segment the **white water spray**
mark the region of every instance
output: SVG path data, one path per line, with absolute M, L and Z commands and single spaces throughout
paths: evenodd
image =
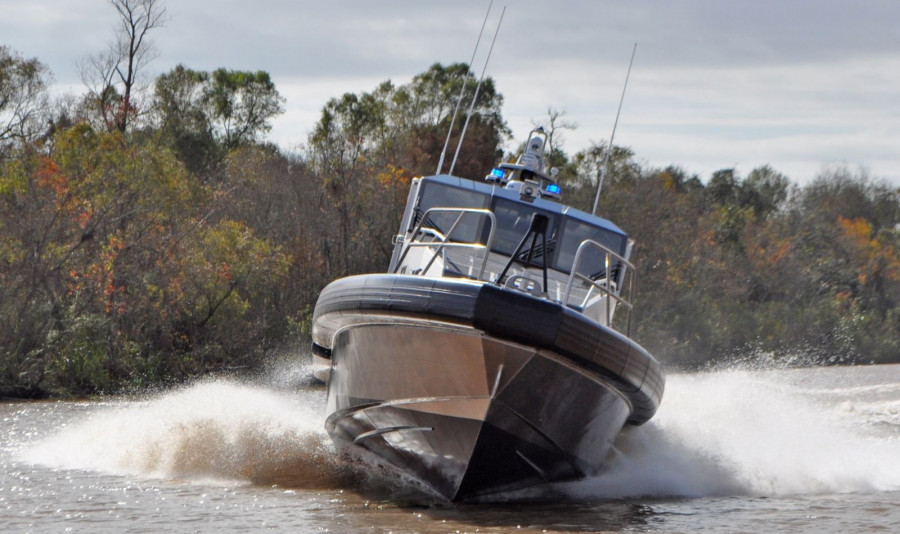
M 772 496 L 900 490 L 900 366 L 882 367 L 890 372 L 884 380 L 844 383 L 841 368 L 768 371 L 733 370 L 669 376 L 665 399 L 657 416 L 643 427 L 628 429 L 618 439 L 604 474 L 588 480 L 558 485 L 556 489 L 579 499 L 649 497 Z M 368 483 L 358 467 L 341 460 L 323 429 L 322 389 L 297 393 L 224 381 L 209 381 L 139 401 L 124 401 L 101 407 L 85 419 L 74 423 L 27 451 L 26 461 L 58 467 L 186 481 L 273 484 L 303 488 L 355 488 Z
M 619 498 L 643 496 L 775 496 L 900 490 L 900 412 L 898 408 L 900 384 L 892 383 L 841 389 L 813 389 L 787 381 L 819 370 L 788 371 L 722 371 L 705 374 L 669 376 L 665 399 L 657 416 L 643 427 L 628 429 L 618 438 L 606 473 L 588 480 L 562 486 L 563 491 L 580 498 Z
M 341 470 L 331 443 L 324 431 L 321 410 L 293 395 L 227 381 L 208 381 L 141 401 L 124 402 L 108 407 L 39 444 L 27 453 L 26 460 L 58 467 L 171 479 L 231 481 L 269 484 L 279 482 L 323 487 L 333 485 Z

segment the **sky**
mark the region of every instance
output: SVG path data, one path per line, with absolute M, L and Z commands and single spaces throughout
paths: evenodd
M 652 167 L 676 165 L 706 181 L 715 170 L 734 167 L 740 176 L 766 164 L 801 184 L 838 165 L 900 186 L 900 1 L 892 0 L 554 0 L 495 0 L 472 69 L 480 76 L 504 5 L 503 19 L 486 71 L 504 97 L 503 115 L 514 134 L 508 150 L 523 142 L 533 125 L 545 123 L 549 108 L 564 112 L 563 120 L 578 126 L 563 132 L 564 148 L 569 154 L 610 139 L 633 47 L 638 45 L 613 142 L 631 149 L 639 163 Z M 434 63 L 469 62 L 491 0 L 332 0 L 168 0 L 166 24 L 150 34 L 160 54 L 144 70 L 148 80 L 181 64 L 196 70 L 266 70 L 286 100 L 284 113 L 274 121 L 270 139 L 289 150 L 305 142 L 327 100 L 347 92 L 371 91 L 384 79 L 403 85 Z M 53 72 L 57 92 L 83 93 L 77 64 L 86 56 L 102 51 L 112 41 L 117 22 L 115 10 L 106 0 L 0 0 L 0 42 L 28 58 L 36 57 Z

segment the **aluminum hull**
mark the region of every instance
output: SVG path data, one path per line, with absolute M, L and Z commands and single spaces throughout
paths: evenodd
M 524 294 L 498 289 L 488 284 L 397 275 L 369 275 L 338 280 L 322 291 L 315 313 L 313 337 L 318 351 L 331 359 L 326 429 L 337 443 L 362 454 L 369 453 L 417 479 L 448 500 L 472 500 L 487 495 L 549 482 L 576 479 L 599 471 L 613 440 L 625 424 L 641 424 L 654 414 L 661 398 L 664 379 L 656 361 L 633 341 L 562 307 Z

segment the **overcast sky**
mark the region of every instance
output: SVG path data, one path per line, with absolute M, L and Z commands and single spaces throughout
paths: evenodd
M 505 98 L 503 114 L 515 134 L 509 148 L 524 140 L 533 122 L 542 122 L 549 106 L 563 111 L 579 128 L 565 134 L 565 150 L 572 153 L 610 137 L 633 45 L 639 45 L 614 142 L 631 148 L 641 163 L 653 166 L 676 164 L 706 180 L 713 170 L 734 167 L 742 175 L 766 163 L 798 182 L 807 182 L 827 165 L 844 164 L 900 185 L 900 0 L 677 0 L 583 1 L 496 0 L 473 69 L 479 75 L 503 6 L 506 12 L 487 71 Z M 434 63 L 468 62 L 490 0 L 425 1 L 168 0 L 166 25 L 151 35 L 161 54 L 146 68 L 149 77 L 168 71 L 180 63 L 197 70 L 232 69 L 269 71 L 286 102 L 286 113 L 276 120 L 271 138 L 288 149 L 304 142 L 326 101 L 345 92 L 369 91 L 386 78 L 402 85 Z M 50 68 L 58 85 L 78 94 L 82 89 L 76 65 L 85 56 L 103 50 L 114 34 L 116 13 L 106 0 L 0 0 L 0 42 L 27 57 L 36 57 Z

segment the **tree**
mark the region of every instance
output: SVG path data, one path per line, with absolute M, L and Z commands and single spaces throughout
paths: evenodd
M 15 157 L 0 165 L 0 282 L 6 289 L 0 304 L 0 394 L 35 395 L 58 388 L 70 392 L 92 392 L 114 389 L 146 379 L 159 380 L 254 363 L 285 328 L 277 307 L 292 258 L 238 216 L 247 218 L 248 210 L 230 210 L 243 199 L 233 197 L 234 184 L 204 183 L 192 179 L 170 150 L 145 137 L 93 130 L 86 122 L 58 131 L 42 151 L 27 146 L 16 150 Z M 233 180 L 247 180 L 239 168 Z
M 372 92 L 348 93 L 328 101 L 310 137 L 305 152 L 306 160 L 323 185 L 322 209 L 333 222 L 321 235 L 326 267 L 339 275 L 385 265 L 390 253 L 389 246 L 372 255 L 370 247 L 385 245 L 396 228 L 411 176 L 433 174 L 460 89 L 464 89 L 469 98 L 474 97 L 475 83 L 472 79 L 463 87 L 468 67 L 462 63 L 446 67 L 434 63 L 427 72 L 415 76 L 409 84 L 396 86 L 389 81 L 381 83 Z M 502 98 L 489 78 L 484 80 L 472 113 L 467 133 L 453 174 L 480 180 L 502 156 L 501 144 L 507 130 L 499 111 Z M 450 139 L 448 161 L 452 161 L 460 135 L 456 131 Z
M 394 125 L 407 129 L 417 125 L 443 126 L 445 134 L 463 88 L 460 113 L 465 113 L 471 105 L 478 84 L 467 64 L 459 63 L 446 66 L 435 62 L 426 72 L 416 75 L 409 84 L 397 88 L 392 102 L 394 110 Z M 493 80 L 489 77 L 484 79 L 478 93 L 478 98 L 473 107 L 473 114 L 479 115 L 485 123 L 498 130 L 508 134 L 501 112 L 504 97 L 496 90 Z M 456 125 L 460 128 L 463 123 L 462 117 L 458 117 Z
M 158 77 L 155 85 L 154 108 L 161 133 L 192 171 L 199 172 L 219 162 L 227 152 L 247 143 L 257 142 L 271 127 L 271 119 L 282 112 L 284 100 L 278 92 L 268 73 L 219 69 L 211 73 L 189 69 L 180 65 L 171 71 Z
M 882 181 L 871 179 L 863 169 L 855 172 L 844 166 L 835 166 L 826 169 L 809 184 L 797 198 L 798 208 L 811 215 L 815 214 L 828 221 L 835 221 L 839 215 L 849 219 L 864 218 L 872 223 L 875 233 L 884 228 L 891 228 L 900 221 L 900 190 Z
M 46 91 L 50 76 L 47 67 L 35 59 L 24 59 L 14 51 L 5 46 L 0 46 L 0 148 L 11 140 L 27 141 L 34 136 L 41 125 L 40 117 L 47 109 Z
M 591 146 L 576 153 L 572 160 L 572 164 L 576 170 L 574 175 L 561 173 L 562 186 L 570 188 L 563 190 L 566 202 L 584 211 L 591 212 L 599 183 L 602 177 L 604 181 L 603 190 L 617 183 L 633 183 L 640 178 L 641 171 L 639 165 L 634 161 L 631 149 L 624 147 L 614 146 L 608 162 L 608 169 L 604 169 L 606 161 L 607 143 L 591 143 Z M 601 193 L 599 213 L 605 213 L 606 208 L 601 206 L 608 205 L 605 194 Z M 604 170 L 608 174 L 603 178 Z
M 556 151 L 560 151 L 564 143 L 563 130 L 567 130 L 574 131 L 579 126 L 573 121 L 569 121 L 562 119 L 566 114 L 565 110 L 558 110 L 551 107 L 547 109 L 547 125 L 545 128 L 547 135 L 547 153 L 548 159 L 552 160 Z M 535 128 L 541 124 L 533 122 Z
M 271 128 L 270 119 L 284 111 L 283 104 L 284 100 L 277 91 L 268 73 L 264 72 L 234 71 L 219 68 L 210 75 L 208 84 L 204 87 L 203 100 L 223 146 L 227 149 L 235 148 L 243 142 L 257 140 L 260 134 L 268 132 Z
M 712 204 L 727 205 L 735 203 L 738 198 L 740 184 L 740 180 L 734 168 L 719 169 L 713 173 L 706 188 L 706 192 Z
M 109 0 L 119 15 L 119 25 L 114 40 L 106 51 L 87 58 L 81 65 L 82 80 L 88 87 L 89 93 L 87 99 L 107 129 L 124 132 L 138 112 L 136 103 L 139 74 L 157 52 L 146 34 L 165 23 L 166 10 L 162 0 Z
M 511 135 L 501 115 L 503 99 L 491 78 L 485 78 L 480 87 L 466 64 L 460 63 L 445 66 L 436 62 L 425 72 L 415 76 L 410 83 L 396 88 L 391 97 L 387 123 L 407 159 L 406 165 L 414 169 L 414 174 L 429 174 L 434 172 L 449 131 L 450 136 L 444 161 L 446 165 L 442 171 L 446 173 L 455 158 L 454 174 L 480 180 L 503 155 L 498 146 Z M 460 143 L 467 115 L 472 110 L 462 147 Z M 451 132 L 450 127 L 458 102 L 459 112 Z M 476 88 L 479 95 L 474 103 Z
M 214 135 L 210 119 L 203 103 L 203 90 L 208 78 L 207 74 L 178 65 L 171 71 L 161 75 L 156 79 L 152 109 L 160 134 L 164 140 L 193 174 L 200 175 L 221 159 L 221 151 Z
M 743 203 L 751 205 L 758 217 L 764 217 L 782 207 L 788 199 L 790 181 L 786 176 L 776 171 L 770 166 L 766 165 L 754 169 L 749 173 L 742 186 Z

